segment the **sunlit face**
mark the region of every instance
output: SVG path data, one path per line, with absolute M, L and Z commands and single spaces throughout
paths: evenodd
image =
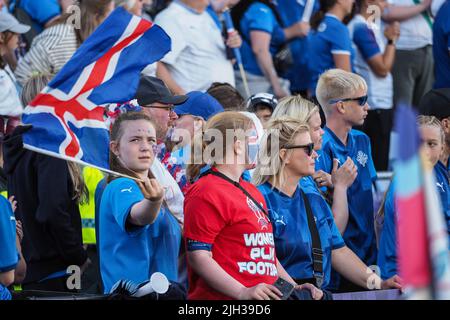
M 149 121 L 141 119 L 143 120 L 124 121 L 121 126 L 121 130 L 122 134 L 119 141 L 111 141 L 110 146 L 111 150 L 120 160 L 123 166 L 137 173 L 146 175 L 154 160 L 153 145 L 156 144 L 156 134 L 155 129 Z
M 4 33 L 0 33 L 0 46 L 3 46 L 2 51 L 9 52 L 16 50 L 19 46 L 19 34 L 11 32 L 2 32 Z
M 422 139 L 422 146 L 424 150 L 426 156 L 433 166 L 436 165 L 439 160 L 440 156 L 443 151 L 443 143 L 440 129 L 434 126 L 427 126 L 423 125 L 420 127 L 420 131 Z
M 315 170 L 315 160 L 317 157 L 317 153 L 313 150 L 310 156 L 307 153 L 306 148 L 297 148 L 293 149 L 289 149 L 287 155 L 285 168 L 288 170 L 287 174 L 293 174 L 297 176 L 308 176 L 314 174 Z M 294 140 L 291 145 L 296 146 L 305 146 L 313 142 L 309 133 L 310 132 L 304 132 L 296 135 Z
M 143 110 L 147 115 L 151 117 L 157 127 L 157 138 L 161 140 L 165 139 L 168 129 L 168 128 L 173 126 L 175 121 L 178 117 L 173 110 L 173 104 L 164 104 L 155 102 L 150 105 L 144 106 Z
M 322 146 L 322 144 L 324 131 L 321 126 L 321 121 L 320 114 L 319 112 L 315 112 L 310 118 L 308 124 L 310 128 L 310 134 L 312 141 L 314 144 L 314 150 L 320 150 Z
M 369 106 L 367 102 L 361 106 L 357 100 L 351 100 L 353 101 L 338 102 L 344 104 L 346 113 L 346 120 L 349 122 L 351 126 L 362 126 L 368 114 Z M 354 94 L 348 97 L 353 98 L 361 97 L 367 95 L 367 90 L 360 89 Z
M 189 144 L 192 140 L 196 131 L 201 129 L 203 125 L 204 121 L 200 118 L 192 115 L 187 114 L 178 116 L 178 118 L 174 120 L 174 130 L 172 134 L 171 138 L 173 142 L 179 142 L 179 145 L 184 145 Z

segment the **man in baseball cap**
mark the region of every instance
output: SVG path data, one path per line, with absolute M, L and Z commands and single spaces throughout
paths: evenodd
M 214 115 L 224 111 L 222 105 L 213 97 L 207 93 L 198 91 L 194 91 L 187 94 L 188 100 L 182 104 L 176 106 L 174 110 L 178 117 L 175 121 L 175 126 L 170 138 L 176 144 L 171 152 L 164 157 L 163 162 L 178 184 L 184 194 L 190 185 L 186 175 L 187 164 L 191 161 L 191 149 L 190 142 L 194 139 L 194 135 L 198 132 L 202 132 L 205 122 Z
M 440 159 L 447 169 L 450 169 L 450 163 L 449 159 L 450 155 L 450 88 L 443 88 L 439 89 L 433 89 L 426 93 L 422 98 L 419 105 L 419 113 L 423 115 L 435 116 L 441 123 L 445 136 L 445 147 Z
M 174 106 L 185 102 L 189 97 L 185 95 L 178 95 L 180 96 L 173 95 L 163 81 L 157 78 L 149 76 L 141 76 L 137 91 L 135 97 L 139 105 L 143 107 L 143 111 L 149 115 L 155 122 L 157 137 L 158 140 L 163 141 L 165 138 L 169 127 L 173 125 L 173 121 L 177 119 L 177 116 L 173 110 Z

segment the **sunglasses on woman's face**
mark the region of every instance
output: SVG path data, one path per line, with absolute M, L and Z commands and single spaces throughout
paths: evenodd
M 308 143 L 310 144 L 302 145 L 290 145 L 283 148 L 286 149 L 295 149 L 300 148 L 304 149 L 305 153 L 310 157 L 311 156 L 314 149 L 314 143 Z
M 335 99 L 329 101 L 329 104 L 334 104 L 338 102 L 355 101 L 357 101 L 359 106 L 364 107 L 368 100 L 368 95 L 364 95 L 364 96 L 353 98 Z

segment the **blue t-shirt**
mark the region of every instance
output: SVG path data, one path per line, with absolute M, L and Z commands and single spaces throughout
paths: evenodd
M 350 56 L 350 60 L 352 63 L 354 52 L 348 28 L 336 17 L 334 15 L 326 14 L 323 20 L 317 29 L 311 31 L 308 37 L 308 64 L 310 80 L 309 81 L 309 88 L 315 96 L 315 91 L 318 80 L 322 73 L 329 69 L 335 68 L 335 64 L 333 58 L 333 54 L 345 54 Z
M 258 63 L 250 44 L 250 31 L 262 31 L 271 34 L 270 49 L 271 54 L 274 55 L 285 41 L 285 37 L 283 29 L 277 21 L 275 16 L 271 9 L 266 5 L 260 2 L 256 2 L 247 9 L 240 22 L 240 28 L 243 40 L 243 43 L 240 49 L 242 57 L 244 69 L 248 72 L 255 75 L 263 76 L 263 74 L 259 67 Z
M 33 27 L 39 34 L 44 28 L 45 24 L 53 18 L 61 14 L 61 8 L 58 0 L 38 0 L 40 1 L 32 0 L 20 0 L 20 6 L 30 17 L 34 23 Z M 10 10 L 14 10 L 13 9 L 15 5 L 15 1 L 10 2 Z
M 349 132 L 346 145 L 344 145 L 334 133 L 326 126 L 323 138 L 323 146 L 316 163 L 316 170 L 322 170 L 330 174 L 333 166 L 333 158 L 337 158 L 342 165 L 349 156 L 357 167 L 357 176 L 354 182 L 348 189 L 347 194 L 348 200 L 349 218 L 347 226 L 343 236 L 346 245 L 367 265 L 373 265 L 376 261 L 377 254 L 375 233 L 374 230 L 374 211 L 372 189 L 372 184 L 376 179 L 376 171 L 372 159 L 370 141 L 367 135 L 362 132 L 355 130 Z
M 394 178 L 388 189 L 384 205 L 384 220 L 379 243 L 379 249 L 377 263 L 380 269 L 382 279 L 387 279 L 397 274 L 397 264 L 396 221 L 397 217 L 396 212 L 394 198 L 394 194 L 396 179 Z
M 435 64 L 435 79 L 434 88 L 446 88 L 450 87 L 450 1 L 447 0 L 441 7 L 436 16 L 433 26 L 433 52 Z
M 113 181 L 102 191 L 103 184 L 99 183 L 96 192 L 96 206 L 98 202 L 98 196 L 101 195 L 99 216 L 98 239 L 100 256 L 99 261 L 104 288 L 104 292 L 108 293 L 111 288 L 118 280 L 125 279 L 138 283 L 148 280 L 154 272 L 161 272 L 171 281 L 178 281 L 178 258 L 181 242 L 181 227 L 171 213 L 166 208 L 162 207 L 155 221 L 150 225 L 138 228 L 130 232 L 125 229 L 126 220 L 133 205 L 143 200 L 142 192 L 133 180 L 125 178 L 120 178 Z
M 308 226 L 306 210 L 299 186 L 292 197 L 286 195 L 277 189 L 272 187 L 268 182 L 257 187 L 263 195 L 267 204 L 269 215 L 273 228 L 277 257 L 290 276 L 296 279 L 302 279 L 313 278 L 313 265 L 311 249 L 312 243 L 310 231 Z M 324 281 L 323 288 L 326 288 L 330 282 L 331 268 L 331 254 L 332 250 L 346 246 L 336 226 L 330 209 L 322 197 L 314 193 L 307 193 L 305 192 L 316 220 L 316 222 L 320 237 L 322 249 L 324 253 L 323 260 Z
M 307 60 L 308 44 L 307 37 L 297 38 L 290 41 L 289 44 L 294 60 L 294 64 L 286 74 L 285 76 L 290 82 L 290 87 L 291 91 L 296 91 L 306 90 L 308 87 L 308 69 Z M 285 27 L 289 27 L 300 21 L 303 15 L 307 0 L 277 0 L 277 7 Z M 320 5 L 320 1 L 314 1 L 312 15 L 319 10 Z
M 117 178 L 107 185 L 103 193 L 100 206 L 99 217 L 99 243 L 100 269 L 104 287 L 104 293 L 109 293 L 114 284 L 120 280 L 130 280 L 136 283 L 140 283 L 149 279 L 150 266 L 149 237 L 146 231 L 148 226 L 137 228 L 132 231 L 126 230 L 126 222 L 131 210 L 132 206 L 143 200 L 144 197 L 138 186 L 133 180 L 126 178 Z
M 2 196 L 0 196 L 0 273 L 7 272 L 15 269 L 18 262 L 18 253 L 16 247 L 16 220 L 10 204 L 8 200 Z M 8 290 L 0 283 L 0 300 L 10 300 L 11 296 Z

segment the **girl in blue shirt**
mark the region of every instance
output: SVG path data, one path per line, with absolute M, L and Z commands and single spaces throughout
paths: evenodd
M 441 204 L 449 236 L 449 251 L 450 249 L 450 192 L 449 175 L 446 168 L 439 159 L 444 147 L 444 133 L 439 120 L 433 116 L 419 116 L 417 122 L 420 127 L 420 131 L 426 156 L 432 165 L 434 165 L 434 171 L 436 179 L 436 187 L 440 196 Z M 378 256 L 378 264 L 380 268 L 382 277 L 385 278 L 389 277 L 397 272 L 397 261 L 396 220 L 397 218 L 394 199 L 395 184 L 396 182 L 395 177 L 386 195 L 382 211 L 378 214 L 384 217 L 383 228 L 381 232 Z
M 281 117 L 276 119 L 272 119 L 268 127 L 268 133 L 263 140 L 261 154 L 267 155 L 268 161 L 261 160 L 256 169 L 254 176 L 254 183 L 258 185 L 265 198 L 269 211 L 270 220 L 273 226 L 277 256 L 284 268 L 299 282 L 309 281 L 315 279 L 317 285 L 319 280 L 323 282 L 322 287 L 328 289 L 330 283 L 331 267 L 348 279 L 361 287 L 370 288 L 400 288 L 398 276 L 383 282 L 377 275 L 370 272 L 366 265 L 346 246 L 336 226 L 330 209 L 320 195 L 310 193 L 303 197 L 303 191 L 299 184 L 301 178 L 312 175 L 315 170 L 315 161 L 317 154 L 314 149 L 308 126 L 293 118 L 287 117 Z M 308 225 L 307 213 L 304 198 L 308 201 L 313 213 L 319 235 L 321 248 L 323 252 L 322 275 L 315 271 L 313 267 L 312 250 L 312 237 Z M 278 132 L 279 147 L 271 145 L 272 135 Z
M 164 194 L 164 190 L 152 176 L 150 168 L 155 156 L 152 149 L 156 142 L 156 134 L 155 127 L 149 117 L 142 113 L 130 112 L 121 115 L 114 124 L 111 131 L 110 154 L 110 169 L 135 179 L 110 177 L 102 196 L 99 214 L 99 245 L 100 267 L 105 293 L 109 293 L 113 285 L 120 280 L 129 280 L 138 283 L 149 279 L 153 260 L 149 248 L 150 242 L 148 228 L 158 228 L 154 224 L 162 213 L 159 214 Z M 154 230 L 155 234 L 162 230 Z M 176 259 L 173 263 L 177 263 Z
M 352 11 L 354 0 L 346 0 L 342 1 L 332 0 L 320 0 L 320 9 L 311 19 L 311 31 L 308 37 L 308 49 L 309 55 L 308 59 L 309 73 L 309 88 L 311 96 L 315 96 L 315 90 L 320 75 L 328 69 L 336 68 L 351 72 L 352 70 L 352 63 L 353 49 L 349 31 L 343 21 Z

